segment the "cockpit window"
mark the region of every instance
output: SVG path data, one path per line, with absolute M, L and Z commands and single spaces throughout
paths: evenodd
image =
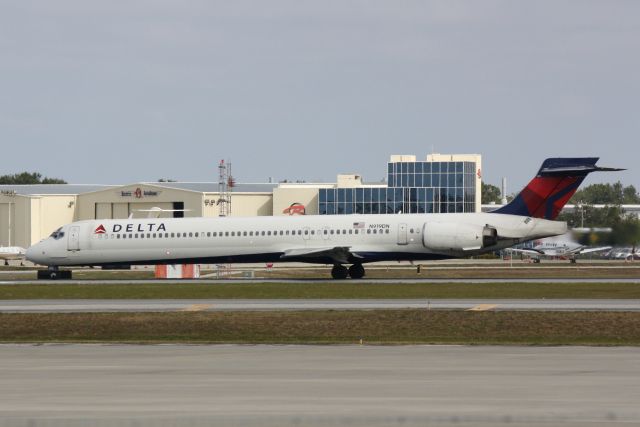
M 58 240 L 65 236 L 63 235 L 66 234 L 62 231 L 62 227 L 53 232 L 50 236 L 56 240 Z

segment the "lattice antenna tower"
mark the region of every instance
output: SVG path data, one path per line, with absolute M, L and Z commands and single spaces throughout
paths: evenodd
M 231 192 L 235 183 L 231 175 L 231 163 L 227 161 L 221 160 L 218 167 L 219 171 L 219 198 L 217 202 L 219 209 L 219 217 L 225 217 L 231 215 Z

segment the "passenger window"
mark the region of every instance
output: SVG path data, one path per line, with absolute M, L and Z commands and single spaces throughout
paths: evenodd
M 349 229 L 351 230 L 348 231 L 351 236 L 353 230 Z
M 410 230 L 411 235 L 412 234 L 414 233 L 414 229 L 412 227 Z
M 359 230 L 355 229 L 357 230 L 354 230 L 354 232 L 356 235 L 359 234 Z
M 138 234 L 137 233 L 133 236 L 136 238 L 138 238 Z
M 123 239 L 126 239 L 127 237 L 126 233 L 125 235 L 124 233 L 122 236 Z
M 268 231 L 267 234 L 269 237 L 271 235 L 271 231 Z
M 367 229 L 367 234 L 371 234 L 371 229 Z
M 243 233 L 243 236 L 247 236 L 247 232 L 245 230 Z
M 129 235 L 129 239 L 133 238 L 133 236 L 131 232 Z
M 389 234 L 390 232 L 390 230 L 388 229 L 386 229 L 386 234 Z
M 281 236 L 285 233 L 281 230 L 279 233 Z
M 147 233 L 147 237 L 146 235 L 147 238 L 151 238 L 151 233 Z
M 377 229 L 374 229 L 373 232 L 375 234 L 377 234 Z
M 330 231 L 331 236 L 332 235 L 334 234 L 334 230 L 332 228 Z
M 308 230 L 304 230 L 304 234 L 307 235 L 308 235 Z
M 323 230 L 323 234 L 327 235 L 328 234 L 328 230 L 324 229 L 326 230 Z
M 235 232 L 231 232 L 231 235 L 232 237 L 235 236 Z
M 298 235 L 302 235 L 302 230 L 298 230 Z
M 229 236 L 229 232 L 225 232 L 225 236 L 228 237 Z
M 315 230 L 311 230 L 311 234 L 314 235 L 315 235 Z
M 189 237 L 193 237 L 193 233 L 191 232 L 189 232 L 188 235 Z
M 197 231 L 195 234 L 195 237 L 199 237 L 199 233 Z
M 289 230 L 286 230 L 286 234 L 287 236 L 291 233 L 290 232 Z
M 265 231 L 262 231 L 261 234 L 263 236 L 265 236 Z
M 115 235 L 117 236 L 117 239 L 120 239 L 120 234 Z

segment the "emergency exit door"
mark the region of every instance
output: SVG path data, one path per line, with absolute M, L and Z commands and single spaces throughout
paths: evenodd
M 400 245 L 406 245 L 408 244 L 407 237 L 407 224 L 399 224 L 398 229 L 397 244 Z
M 80 250 L 79 241 L 80 227 L 78 226 L 71 226 L 68 233 L 68 250 L 73 251 L 75 251 Z

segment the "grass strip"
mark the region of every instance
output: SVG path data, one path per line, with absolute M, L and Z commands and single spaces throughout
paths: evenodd
M 392 299 L 471 298 L 519 298 L 531 299 L 554 298 L 615 299 L 640 299 L 640 285 L 635 283 L 413 283 L 382 284 L 347 281 L 332 281 L 317 283 L 236 283 L 213 282 L 204 284 L 185 282 L 174 284 L 161 282 L 150 284 L 110 284 L 106 285 L 90 284 L 50 284 L 4 285 L 0 286 L 0 300 L 25 299 L 320 299 Z
M 8 342 L 145 343 L 196 343 L 357 344 L 362 339 L 364 344 L 474 344 L 555 345 L 640 345 L 640 312 L 482 312 L 403 310 L 379 311 L 254 312 L 142 313 L 0 314 L 0 342 Z

